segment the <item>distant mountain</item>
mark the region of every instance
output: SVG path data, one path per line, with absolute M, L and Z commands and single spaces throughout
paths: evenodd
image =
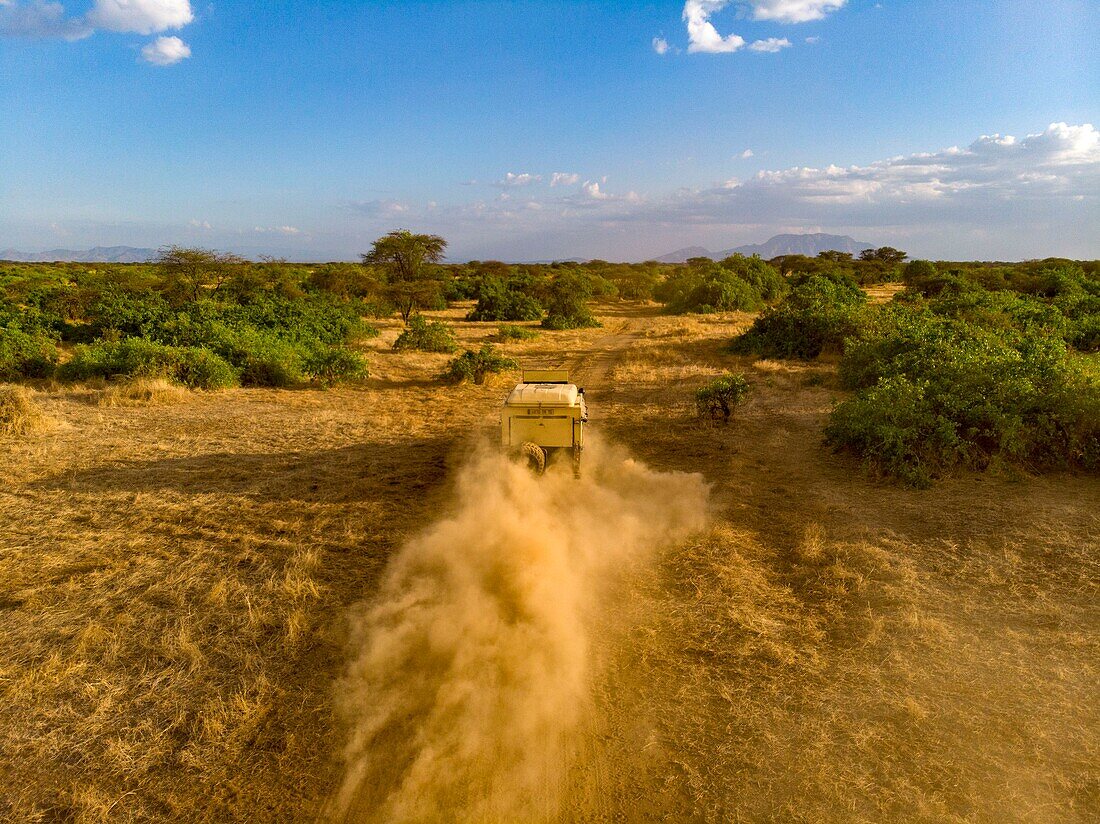
M 714 257 L 710 251 L 702 247 L 696 246 L 690 246 L 654 259 L 658 262 L 667 263 L 682 263 L 693 257 Z
M 848 236 L 840 236 L 821 233 L 812 234 L 786 234 L 776 235 L 763 244 L 753 244 L 740 246 L 718 253 L 718 260 L 733 254 L 751 255 L 758 254 L 766 260 L 782 255 L 799 254 L 813 257 L 824 251 L 833 251 L 844 252 L 856 255 L 867 249 L 876 248 L 874 244 L 857 241 Z
M 157 254 L 157 250 L 124 246 L 113 246 L 111 247 L 96 247 L 90 250 L 78 251 L 63 249 L 57 249 L 36 253 L 27 253 L 12 249 L 0 250 L 0 260 L 20 262 L 73 262 L 96 263 L 141 263 L 153 260 Z
M 715 260 L 720 260 L 735 254 L 741 254 L 747 256 L 758 254 L 766 260 L 783 255 L 800 254 L 812 257 L 824 251 L 838 251 L 857 255 L 864 250 L 875 248 L 874 244 L 857 241 L 848 236 L 840 236 L 821 233 L 812 234 L 786 234 L 776 235 L 763 244 L 749 244 L 713 253 L 701 247 L 688 247 L 658 258 L 658 262 L 681 263 L 692 257 L 709 257 Z

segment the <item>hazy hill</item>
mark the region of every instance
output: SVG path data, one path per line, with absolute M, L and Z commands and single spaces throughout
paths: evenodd
M 99 263 L 136 263 L 147 262 L 155 258 L 157 251 L 152 249 L 123 246 L 113 246 L 111 247 L 97 247 L 82 251 L 63 249 L 55 249 L 37 253 L 27 253 L 12 249 L 0 250 L 0 260 L 23 262 L 76 262 Z
M 668 263 L 682 263 L 693 257 L 715 257 L 715 255 L 703 247 L 697 246 L 689 246 L 676 251 L 654 259 L 659 262 Z
M 865 249 L 875 248 L 874 244 L 858 241 L 848 236 L 842 236 L 820 233 L 811 234 L 778 234 L 762 244 L 749 244 L 713 253 L 702 247 L 694 246 L 681 249 L 658 258 L 657 261 L 669 263 L 681 263 L 692 257 L 708 257 L 719 260 L 734 254 L 750 255 L 757 254 L 767 260 L 781 255 L 796 254 L 815 256 L 823 251 L 839 251 L 857 255 Z

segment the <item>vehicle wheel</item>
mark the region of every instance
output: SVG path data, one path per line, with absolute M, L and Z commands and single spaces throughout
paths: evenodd
M 546 454 L 543 448 L 531 442 L 525 442 L 521 448 L 521 453 L 529 468 L 536 474 L 540 475 L 544 473 L 546 465 Z

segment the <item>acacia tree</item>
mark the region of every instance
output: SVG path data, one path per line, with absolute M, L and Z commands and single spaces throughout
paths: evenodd
M 447 242 L 441 236 L 426 234 L 414 234 L 407 230 L 396 230 L 373 242 L 371 251 L 361 255 L 364 266 L 381 266 L 386 274 L 386 292 L 389 299 L 397 308 L 406 326 L 411 314 L 432 302 L 440 294 L 441 284 L 439 273 L 433 266 L 442 261 Z
M 205 293 L 215 293 L 248 262 L 236 255 L 198 248 L 190 248 L 172 245 L 159 250 L 155 264 L 164 281 L 164 291 L 174 303 L 183 303 L 196 300 Z
M 877 261 L 889 266 L 894 266 L 901 263 L 908 255 L 904 252 L 894 248 L 886 246 L 873 249 L 864 250 L 860 255 L 860 261 Z

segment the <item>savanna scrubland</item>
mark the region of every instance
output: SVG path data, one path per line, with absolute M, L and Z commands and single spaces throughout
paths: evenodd
M 548 820 L 553 821 L 1090 821 L 1100 815 L 1097 547 L 1100 543 L 1100 279 L 1096 263 L 1053 260 L 1013 264 L 908 262 L 895 250 L 811 258 L 695 260 L 682 264 L 441 265 L 430 247 L 402 270 L 400 236 L 358 264 L 251 263 L 195 250 L 169 250 L 156 265 L 0 264 L 0 455 L 0 816 L 12 821 Z M 561 471 L 534 478 L 492 450 L 499 403 L 522 366 L 564 364 L 588 390 L 594 440 L 580 482 Z

